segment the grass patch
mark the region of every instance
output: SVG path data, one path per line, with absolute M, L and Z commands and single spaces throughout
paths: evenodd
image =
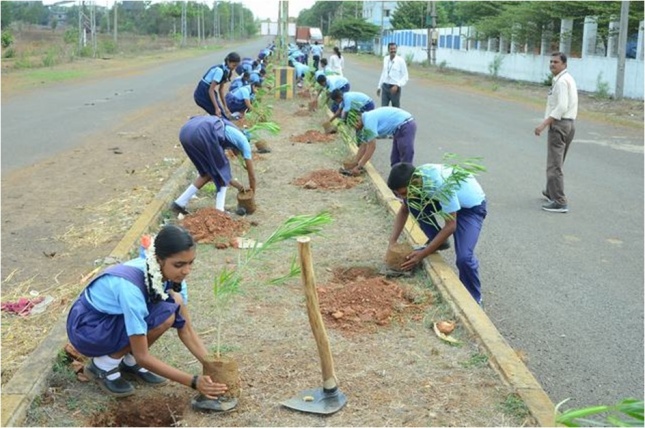
M 461 366 L 466 368 L 477 367 L 483 367 L 487 365 L 489 359 L 487 355 L 482 353 L 473 353 L 468 360 L 459 362 Z
M 501 404 L 501 409 L 503 413 L 514 418 L 523 419 L 529 416 L 529 409 L 517 393 L 513 393 L 506 396 L 505 400 Z

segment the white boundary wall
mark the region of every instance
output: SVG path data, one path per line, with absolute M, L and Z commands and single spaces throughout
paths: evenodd
M 445 43 L 438 43 L 436 50 L 436 64 L 459 70 L 490 75 L 490 65 L 496 60 L 501 62 L 497 73 L 499 77 L 542 84 L 550 74 L 549 68 L 550 52 L 544 55 L 521 53 L 503 53 L 486 50 L 487 46 L 485 42 L 469 43 L 466 36 L 469 29 L 464 27 L 438 29 L 439 37 Z M 618 60 L 616 57 L 588 56 L 582 58 L 568 58 L 568 69 L 575 79 L 579 90 L 590 92 L 598 92 L 599 82 L 606 87 L 609 94 L 614 95 Z M 386 46 L 388 42 L 395 41 L 398 45 L 398 53 L 404 58 L 412 57 L 412 62 L 422 62 L 429 59 L 426 46 L 427 36 L 427 29 L 393 31 L 383 38 L 383 52 L 387 51 Z M 623 95 L 628 98 L 644 100 L 644 60 L 627 58 L 625 62 L 625 74 Z M 452 48 L 446 46 L 447 36 L 451 36 Z M 642 57 L 642 48 L 640 48 L 637 57 Z M 638 40 L 642 44 L 642 36 Z

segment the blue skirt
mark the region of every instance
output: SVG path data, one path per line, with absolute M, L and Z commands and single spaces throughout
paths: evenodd
M 97 357 L 111 354 L 122 350 L 131 344 L 125 328 L 124 316 L 101 313 L 88 303 L 84 291 L 72 306 L 67 319 L 67 334 L 72 345 L 82 354 L 88 357 Z M 173 328 L 180 329 L 184 327 L 186 321 L 180 313 L 180 305 L 166 301 L 147 305 L 149 314 L 145 319 L 149 331 L 165 322 L 169 317 L 174 316 Z
M 200 80 L 194 92 L 194 99 L 197 105 L 203 109 L 211 115 L 215 115 L 215 108 L 211 100 L 208 92 L 210 85 L 206 83 L 202 80 Z M 215 98 L 219 108 L 223 112 L 223 108 L 219 96 L 216 91 Z

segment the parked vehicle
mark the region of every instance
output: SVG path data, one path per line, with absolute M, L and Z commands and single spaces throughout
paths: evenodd
M 374 54 L 374 45 L 372 41 L 360 41 L 356 44 L 352 44 L 344 47 L 343 50 L 344 52 L 355 53 L 359 53 Z
M 296 43 L 299 44 L 307 44 L 305 43 L 313 44 L 317 41 L 319 45 L 322 45 L 324 42 L 322 33 L 320 28 L 314 27 L 310 27 L 302 26 L 296 28 Z

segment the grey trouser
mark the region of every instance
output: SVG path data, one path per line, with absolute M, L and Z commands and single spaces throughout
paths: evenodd
M 399 87 L 397 93 L 393 95 L 390 91 L 392 85 L 385 83 L 383 83 L 381 87 L 381 103 L 382 107 L 388 106 L 390 102 L 393 107 L 400 107 L 400 100 L 402 89 L 403 88 Z
M 546 187 L 546 191 L 550 199 L 559 204 L 567 204 L 567 200 L 564 193 L 564 188 L 563 165 L 570 145 L 575 135 L 575 127 L 573 119 L 555 120 L 551 125 L 548 132 L 548 140 L 547 161 L 546 174 L 547 180 Z

